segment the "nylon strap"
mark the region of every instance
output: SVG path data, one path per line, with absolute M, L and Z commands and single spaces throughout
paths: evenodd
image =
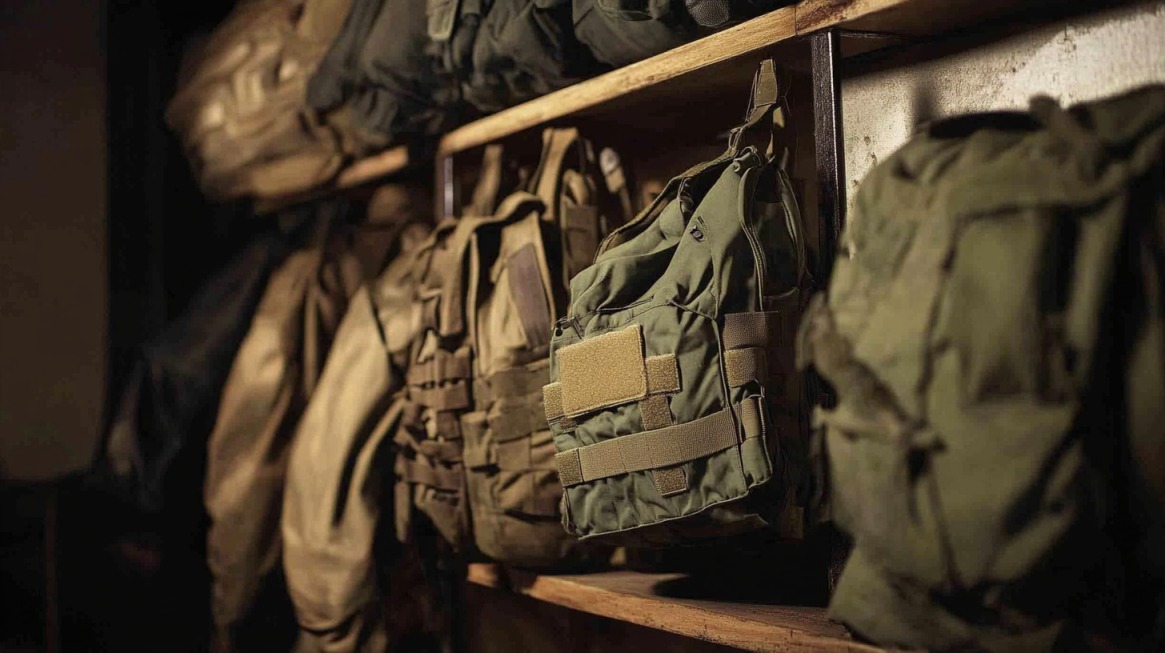
M 462 351 L 455 353 L 439 350 L 434 353 L 433 357 L 419 363 L 414 363 L 407 373 L 407 383 L 414 386 L 420 386 L 458 380 L 469 380 L 472 375 L 471 363 L 466 352 Z
M 639 403 L 642 427 L 645 431 L 659 429 L 671 426 L 674 422 L 668 401 L 665 395 L 651 395 Z
M 549 360 L 545 359 L 529 365 L 500 371 L 486 378 L 475 381 L 474 397 L 478 407 L 484 407 L 504 398 L 524 398 L 542 392 L 549 379 Z
M 562 404 L 562 386 L 560 382 L 556 382 L 543 386 L 543 401 L 546 417 L 549 422 L 554 422 L 559 420 L 565 416 Z
M 730 407 L 712 415 L 689 422 L 668 427 L 614 438 L 557 454 L 555 460 L 561 483 L 566 487 L 629 473 L 671 467 L 709 456 L 739 444 L 736 419 Z M 748 439 L 762 436 L 764 429 L 757 398 L 751 398 L 739 405 L 740 428 L 743 438 Z
M 491 144 L 486 146 L 483 156 L 477 183 L 474 189 L 469 210 L 473 215 L 480 216 L 490 215 L 494 213 L 501 190 L 504 147 L 500 144 Z
M 543 149 L 542 156 L 534 182 L 534 193 L 545 202 L 548 209 L 548 220 L 555 221 L 559 219 L 557 214 L 559 187 L 566 158 L 571 149 L 579 140 L 578 128 L 549 128 L 543 131 Z
M 779 325 L 779 314 L 774 312 L 750 312 L 746 313 L 732 313 L 724 316 L 724 325 L 722 335 L 724 349 L 735 349 L 751 347 L 766 347 L 770 345 L 770 332 L 771 326 Z
M 393 437 L 393 441 L 399 448 L 413 451 L 428 458 L 452 464 L 460 461 L 462 457 L 462 445 L 461 441 L 449 442 L 442 442 L 425 438 L 417 439 L 408 428 L 398 428 Z
M 470 400 L 470 384 L 463 382 L 431 388 L 424 388 L 413 386 L 408 387 L 408 398 L 423 406 L 441 411 L 452 411 L 468 409 L 472 407 Z
M 460 470 L 439 466 L 432 466 L 416 460 L 398 457 L 395 469 L 398 479 L 410 484 L 427 486 L 448 491 L 459 491 L 462 485 L 462 475 Z
M 543 276 L 536 246 L 532 243 L 528 243 L 506 258 L 509 291 L 525 334 L 528 347 L 535 350 L 546 345 L 550 340 L 553 317 L 547 295 L 547 283 Z
M 534 433 L 548 428 L 548 424 L 541 406 L 534 404 L 509 407 L 488 419 L 489 427 L 492 432 L 492 440 L 496 442 L 507 442 L 527 437 Z
M 647 357 L 645 361 L 647 378 L 648 394 L 652 395 L 664 393 L 676 393 L 681 389 L 679 377 L 678 363 L 674 354 Z
M 758 382 L 763 384 L 768 380 L 767 367 L 767 350 L 760 347 L 743 348 L 726 350 L 724 356 L 728 383 L 730 387 L 740 387 L 749 382 Z

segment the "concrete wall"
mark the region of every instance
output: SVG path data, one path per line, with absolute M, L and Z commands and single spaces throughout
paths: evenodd
M 910 47 L 891 59 L 853 65 L 843 85 L 843 108 L 849 200 L 870 168 L 905 142 L 918 125 L 930 120 L 962 113 L 1026 107 L 1031 96 L 1044 93 L 1069 104 L 1113 94 L 1148 83 L 1165 83 L 1165 2 L 1156 0 L 1023 30 L 1011 36 L 996 34 L 979 43 L 933 43 Z
M 0 4 L 0 481 L 49 479 L 85 467 L 92 458 L 102 418 L 107 348 L 107 264 L 105 94 L 101 31 L 105 2 L 93 0 L 7 0 Z

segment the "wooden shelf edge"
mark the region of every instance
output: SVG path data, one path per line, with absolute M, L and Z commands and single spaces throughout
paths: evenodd
M 803 0 L 796 4 L 784 7 L 648 59 L 606 73 L 458 127 L 439 138 L 435 154 L 439 157 L 450 156 L 600 106 L 624 95 L 648 89 L 656 85 L 769 48 L 780 43 L 826 29 L 846 27 L 905 34 L 936 33 L 964 23 L 972 23 L 1007 10 L 1018 10 L 1028 5 L 1023 0 L 968 0 L 952 3 L 947 0 Z M 358 161 L 341 171 L 333 183 L 317 192 L 286 198 L 262 198 L 266 207 L 282 207 L 302 201 L 302 197 L 313 197 L 360 185 L 402 171 L 410 164 L 407 146 L 401 145 Z
M 472 584 L 504 591 L 511 591 L 538 600 L 587 613 L 758 653 L 783 652 L 810 652 L 883 653 L 883 649 L 856 642 L 848 638 L 842 626 L 827 621 L 822 608 L 783 607 L 678 599 L 653 595 L 650 589 L 656 584 L 682 578 L 682 574 L 641 574 L 623 571 L 567 576 L 541 575 L 491 564 L 471 564 L 466 579 Z
M 486 144 L 524 130 L 583 111 L 625 94 L 642 90 L 665 81 L 745 55 L 796 36 L 796 6 L 788 6 L 752 19 L 729 29 L 680 46 L 661 54 L 614 70 L 456 128 L 441 138 L 437 148 L 438 156 L 445 156 Z
M 335 186 L 339 188 L 348 188 L 357 186 L 380 177 L 388 176 L 405 169 L 409 163 L 409 153 L 406 145 L 398 145 L 372 156 L 359 160 L 340 172 L 335 181 Z

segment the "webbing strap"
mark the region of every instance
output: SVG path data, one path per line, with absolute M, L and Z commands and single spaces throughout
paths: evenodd
M 562 383 L 554 382 L 543 387 L 543 400 L 545 412 L 548 422 L 558 421 L 565 416 L 562 403 Z
M 408 388 L 409 399 L 423 406 L 441 411 L 465 410 L 471 408 L 469 386 L 467 382 L 458 382 L 449 385 L 427 388 L 412 386 Z
M 779 315 L 774 312 L 748 312 L 746 313 L 732 313 L 724 315 L 724 325 L 722 333 L 723 346 L 727 349 L 734 349 L 752 347 L 765 347 L 770 345 L 770 325 L 779 324 Z
M 671 426 L 674 422 L 669 403 L 665 395 L 660 394 L 648 397 L 639 403 L 642 427 L 645 431 L 659 429 Z
M 472 377 L 472 366 L 466 351 L 454 353 L 438 350 L 432 357 L 422 362 L 414 363 L 407 373 L 407 382 L 411 385 L 420 386 L 458 380 L 466 380 Z
M 394 435 L 393 442 L 402 450 L 410 450 L 428 458 L 450 464 L 460 462 L 462 455 L 462 441 L 440 441 L 415 437 L 409 428 L 399 428 Z
M 529 349 L 535 349 L 546 346 L 551 336 L 551 324 L 554 320 L 547 295 L 547 284 L 543 276 L 537 249 L 533 243 L 528 243 L 506 258 L 510 296 L 517 311 Z
M 670 467 L 708 456 L 738 445 L 740 441 L 732 408 L 727 408 L 712 415 L 689 422 L 668 427 L 614 438 L 557 454 L 555 460 L 561 483 L 565 487 L 629 473 Z M 763 424 L 757 398 L 750 398 L 738 406 L 742 438 L 747 439 L 763 436 Z
M 421 461 L 398 457 L 395 470 L 398 480 L 411 484 L 427 486 L 449 491 L 460 491 L 462 484 L 462 475 L 460 470 L 443 466 L 432 466 Z
M 536 403 L 524 406 L 515 406 L 507 408 L 488 419 L 489 426 L 492 432 L 492 439 L 496 442 L 505 442 L 520 439 L 538 431 L 548 429 L 548 424 L 541 406 Z
M 598 207 L 588 204 L 581 205 L 567 204 L 562 207 L 562 225 L 563 259 L 565 279 L 569 280 L 593 263 L 600 236 L 600 217 Z
M 529 365 L 498 371 L 484 379 L 479 379 L 474 383 L 475 399 L 479 407 L 486 406 L 504 398 L 522 398 L 541 392 L 543 387 L 549 380 L 549 360 L 545 359 Z
M 749 382 L 757 382 L 764 384 L 767 380 L 767 349 L 759 347 L 749 347 L 743 348 L 726 350 L 724 356 L 728 383 L 730 387 L 739 387 Z
M 543 151 L 534 186 L 534 193 L 546 203 L 550 220 L 557 220 L 556 210 L 558 205 L 558 188 L 567 154 L 580 138 L 577 128 L 549 128 L 543 131 Z
M 489 144 L 485 148 L 477 183 L 474 189 L 469 208 L 473 215 L 482 216 L 493 214 L 501 191 L 503 164 L 502 158 L 504 150 L 502 144 Z
M 673 353 L 645 358 L 645 363 L 647 378 L 647 394 L 652 395 L 667 393 L 677 393 L 680 389 L 680 384 L 677 359 Z

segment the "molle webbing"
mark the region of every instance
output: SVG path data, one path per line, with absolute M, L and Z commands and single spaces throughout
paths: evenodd
M 432 387 L 425 387 L 409 386 L 408 391 L 409 399 L 426 407 L 439 411 L 450 411 L 465 410 L 472 407 L 469 384 L 464 382 Z
M 738 406 L 736 415 L 731 407 L 691 422 L 614 438 L 557 454 L 555 458 L 561 483 L 566 487 L 633 472 L 655 470 L 671 467 L 709 456 L 737 445 L 743 440 L 762 436 L 764 431 L 761 409 L 756 398 L 750 398 Z M 738 434 L 736 423 L 738 418 L 741 424 Z
M 565 417 L 570 418 L 601 409 L 644 400 L 650 396 L 677 392 L 680 388 L 678 365 L 674 353 L 645 358 L 642 325 L 635 325 L 563 348 L 558 353 L 559 375 L 561 380 L 543 388 L 547 420 L 554 421 Z
M 452 353 L 439 350 L 430 358 L 422 362 L 416 363 L 410 368 L 407 374 L 407 381 L 410 386 L 422 386 L 447 382 L 470 380 L 472 372 L 470 358 L 460 353 Z
M 462 481 L 462 471 L 457 467 L 449 467 L 439 464 L 430 464 L 420 459 L 414 460 L 398 457 L 395 472 L 398 479 L 411 484 L 421 485 L 452 492 L 460 492 Z
M 474 386 L 474 397 L 479 408 L 483 408 L 500 399 L 525 397 L 539 392 L 549 379 L 548 359 L 527 366 L 498 371 L 487 378 L 476 380 Z
M 724 351 L 724 362 L 727 380 L 730 387 L 739 387 L 749 382 L 768 383 L 768 355 L 770 349 L 779 345 L 774 339 L 780 328 L 782 316 L 776 312 L 750 312 L 729 314 L 725 315 L 722 336 Z

